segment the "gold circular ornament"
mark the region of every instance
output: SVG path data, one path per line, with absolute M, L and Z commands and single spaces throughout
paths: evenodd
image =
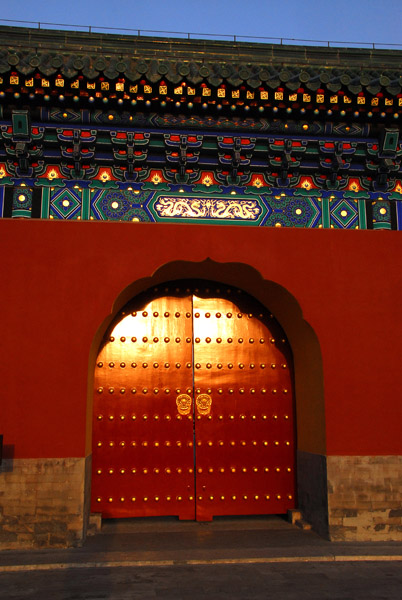
M 176 401 L 177 409 L 180 415 L 186 415 L 190 414 L 192 401 L 191 397 L 187 394 L 181 394 L 177 396 Z
M 196 399 L 196 404 L 198 412 L 201 415 L 209 415 L 210 411 L 211 411 L 212 399 L 210 395 L 208 394 L 199 394 Z

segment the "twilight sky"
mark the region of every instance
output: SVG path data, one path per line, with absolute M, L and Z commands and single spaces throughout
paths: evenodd
M 14 0 L 0 0 L 0 25 L 5 23 L 1 19 L 26 20 L 107 27 L 218 34 L 236 34 L 240 36 L 264 36 L 367 43 L 402 44 L 402 0 L 223 0 Z

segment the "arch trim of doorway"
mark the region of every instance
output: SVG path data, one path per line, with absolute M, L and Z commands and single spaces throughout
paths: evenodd
M 153 286 L 177 280 L 196 278 L 216 281 L 220 283 L 239 287 L 265 305 L 274 315 L 284 330 L 292 348 L 294 364 L 296 405 L 295 410 L 297 450 L 297 474 L 298 504 L 305 517 L 320 534 L 327 535 L 328 525 L 328 513 L 326 467 L 325 412 L 322 359 L 319 341 L 311 325 L 304 320 L 301 307 L 298 301 L 286 288 L 275 282 L 265 278 L 252 266 L 242 263 L 220 263 L 209 259 L 200 262 L 174 261 L 161 266 L 149 277 L 137 280 L 127 285 L 116 298 L 111 313 L 107 315 L 95 334 L 90 351 L 88 378 L 87 411 L 87 447 L 89 452 L 92 445 L 91 433 L 92 411 L 93 378 L 95 362 L 101 341 L 110 323 L 122 307 L 135 296 Z

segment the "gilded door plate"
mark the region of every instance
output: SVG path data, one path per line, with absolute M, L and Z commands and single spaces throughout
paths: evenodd
M 176 399 L 176 403 L 178 411 L 180 415 L 186 415 L 190 414 L 191 410 L 192 401 L 191 397 L 187 394 L 180 394 Z
M 207 394 L 201 394 L 196 397 L 196 404 L 198 412 L 201 415 L 209 415 L 211 410 L 212 400 L 211 396 Z

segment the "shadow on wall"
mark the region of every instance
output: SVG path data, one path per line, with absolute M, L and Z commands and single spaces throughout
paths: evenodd
M 0 460 L 0 472 L 12 472 L 13 468 L 15 449 L 15 444 L 4 444 L 1 449 Z

